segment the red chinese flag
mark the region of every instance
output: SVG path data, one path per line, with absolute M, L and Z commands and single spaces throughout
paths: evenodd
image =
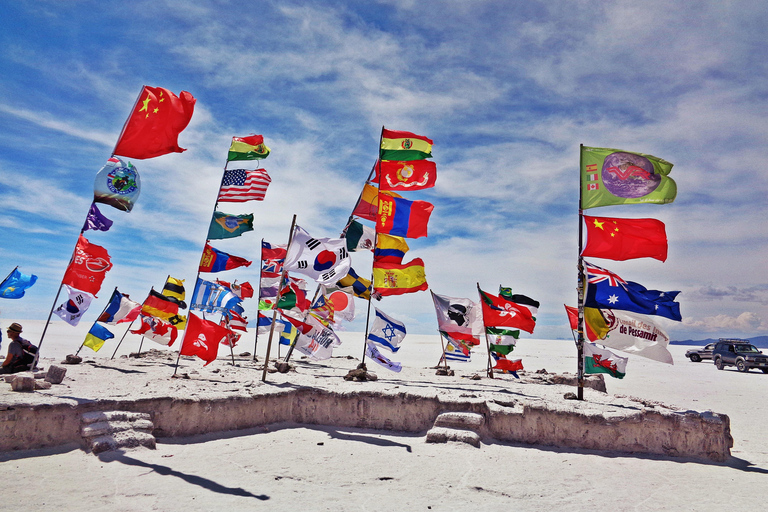
M 108 270 L 112 268 L 109 254 L 105 248 L 91 243 L 81 234 L 79 238 L 71 261 L 64 275 L 63 284 L 68 285 L 76 289 L 96 296 Z
M 419 190 L 434 187 L 437 175 L 435 162 L 427 160 L 399 161 L 390 161 L 384 160 L 374 167 L 376 171 L 375 180 L 379 185 L 379 190 L 387 190 L 404 191 Z
M 648 257 L 663 261 L 667 259 L 668 246 L 664 223 L 655 219 L 628 219 L 599 217 L 583 216 L 586 225 L 587 239 L 586 245 L 582 252 L 582 256 L 602 258 L 620 261 L 638 258 Z
M 155 157 L 174 152 L 180 153 L 186 150 L 178 146 L 178 136 L 188 125 L 192 117 L 196 100 L 189 92 L 182 91 L 179 98 L 170 91 L 164 88 L 144 86 L 138 101 L 126 124 L 115 148 L 114 154 L 130 158 L 143 159 Z
M 199 318 L 190 312 L 188 319 L 185 334 L 180 352 L 181 355 L 196 356 L 206 361 L 205 366 L 216 359 L 218 352 L 219 344 L 228 337 L 229 330 L 213 322 Z
M 494 295 L 480 291 L 484 325 L 487 327 L 506 327 L 523 330 L 532 334 L 535 326 L 535 321 L 530 310 L 524 306 L 515 303 Z

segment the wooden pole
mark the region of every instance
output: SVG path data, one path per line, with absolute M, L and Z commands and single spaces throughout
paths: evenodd
M 487 351 L 487 374 L 489 378 L 494 378 L 492 366 L 491 361 L 491 355 L 490 344 L 487 335 L 485 337 L 486 341 Z M 481 304 L 481 308 L 483 299 L 480 287 L 478 281 L 477 286 L 479 297 Z
M 281 276 L 280 287 L 275 302 L 275 306 L 273 313 L 272 323 L 266 351 L 265 360 L 262 377 L 262 382 L 266 382 L 266 376 L 268 368 L 270 351 L 277 312 L 277 304 L 281 296 L 283 285 L 286 281 L 287 275 L 287 270 L 284 265 L 283 271 Z M 290 249 L 293 239 L 294 231 L 296 224 L 296 215 L 294 213 L 290 230 L 289 239 L 286 251 L 286 256 Z
M 263 248 L 264 238 L 261 239 L 260 251 L 259 274 L 259 279 L 257 299 L 257 323 L 254 344 L 253 355 L 252 360 L 256 362 L 257 358 L 256 354 L 258 339 L 258 328 L 260 312 L 258 308 L 258 304 L 260 301 L 261 287 L 263 271 Z
M 577 279 L 578 311 L 578 328 L 577 351 L 577 367 L 578 387 L 577 396 L 578 400 L 583 400 L 584 392 L 584 355 L 583 351 L 584 337 L 584 294 L 585 280 L 583 260 L 581 255 L 583 248 L 583 236 L 582 181 L 582 162 L 583 144 L 580 144 L 579 165 L 579 199 L 578 222 L 578 275 Z

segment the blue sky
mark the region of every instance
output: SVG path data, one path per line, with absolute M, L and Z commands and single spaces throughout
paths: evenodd
M 212 1 L 126 3 L 35 0 L 0 4 L 0 206 L 0 272 L 7 274 L 17 265 L 40 278 L 23 299 L 0 302 L 0 322 L 47 317 L 90 203 L 95 174 L 106 161 L 143 85 L 190 91 L 197 99 L 195 114 L 178 142 L 187 152 L 134 162 L 142 178 L 142 193 L 132 213 L 101 207 L 115 225 L 108 233 L 87 232 L 90 241 L 108 248 L 114 265 L 85 320 L 94 320 L 115 286 L 141 301 L 151 286 L 160 289 L 168 273 L 193 284 L 231 137 L 262 133 L 273 154 L 261 164 L 274 178 L 265 202 L 219 207 L 229 213 L 255 213 L 255 232 L 215 244 L 220 250 L 257 260 L 260 239 L 285 244 L 293 213 L 299 224 L 315 236 L 338 237 L 376 157 L 381 126 L 432 137 L 439 181 L 434 189 L 407 195 L 435 203 L 429 237 L 411 241 L 410 257 L 422 257 L 431 289 L 444 295 L 476 297 L 476 283 L 493 292 L 501 284 L 541 301 L 535 338 L 571 337 L 562 304 L 576 305 L 579 144 L 653 154 L 676 164 L 671 175 L 679 187 L 674 204 L 603 207 L 586 211 L 592 215 L 661 219 L 667 226 L 670 258 L 664 263 L 648 259 L 594 262 L 648 288 L 679 291 L 683 322 L 657 321 L 674 339 L 764 335 L 768 330 L 768 230 L 766 226 L 768 176 L 763 167 L 768 149 L 768 84 L 765 58 L 768 5 L 764 2 L 498 1 L 244 2 Z M 410 333 L 429 334 L 437 329 L 429 292 L 388 298 L 374 305 L 406 323 Z M 257 282 L 256 265 L 220 277 Z M 363 276 L 370 271 L 370 256 L 354 254 L 353 265 Z M 358 317 L 348 330 L 364 330 L 365 302 L 357 302 Z M 246 315 L 255 318 L 256 304 L 246 302 Z

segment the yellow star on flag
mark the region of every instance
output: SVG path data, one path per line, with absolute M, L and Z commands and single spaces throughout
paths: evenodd
M 594 223 L 595 227 L 601 229 L 601 230 L 605 229 L 603 227 L 604 222 L 601 222 L 596 219 L 595 218 Z

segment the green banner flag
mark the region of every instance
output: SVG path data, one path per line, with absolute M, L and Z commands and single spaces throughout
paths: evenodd
M 585 209 L 602 206 L 649 203 L 654 204 L 662 204 L 674 202 L 677 192 L 676 184 L 668 175 L 674 165 L 655 156 L 607 148 L 581 147 L 581 208 Z
M 245 232 L 253 230 L 253 214 L 241 215 L 232 215 L 216 211 L 211 221 L 207 238 L 208 240 L 232 238 L 239 236 Z

